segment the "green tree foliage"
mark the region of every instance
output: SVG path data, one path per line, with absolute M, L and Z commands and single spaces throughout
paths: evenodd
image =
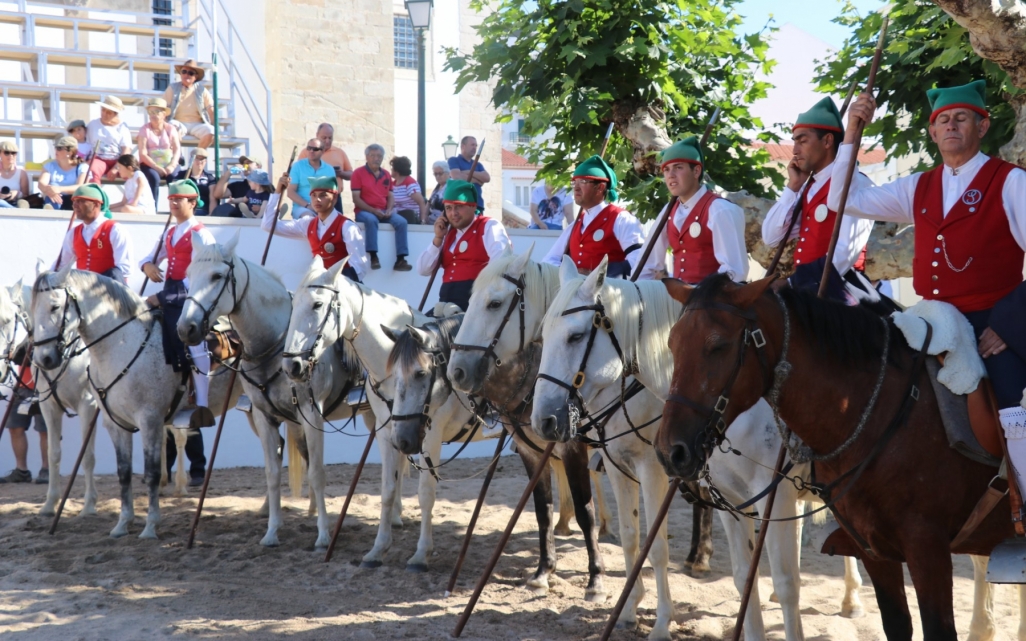
M 544 165 L 540 174 L 553 183 L 568 183 L 569 169 L 582 158 L 600 151 L 607 125 L 612 120 L 623 135 L 630 117 L 641 107 L 665 116 L 666 135 L 672 141 L 690 134 L 700 136 L 717 105 L 722 114 L 707 147 L 707 173 L 712 181 L 727 190 L 746 189 L 758 195 L 771 195 L 784 182 L 778 171 L 763 169 L 769 158 L 765 150 L 751 148 L 752 138 L 744 132 L 761 131 L 764 124 L 750 114 L 747 105 L 766 95 L 767 83 L 755 81 L 755 74 L 768 72 L 773 64 L 764 58 L 768 45 L 762 34 L 738 35 L 741 19 L 734 9 L 740 0 L 503 0 L 487 5 L 489 13 L 477 30 L 483 40 L 469 53 L 448 50 L 448 68 L 459 73 L 457 91 L 470 82 L 494 82 L 493 104 L 505 113 L 515 112 L 524 118 L 523 134 L 535 137 L 554 127 L 555 139 L 520 150 L 533 162 Z M 635 203 L 638 215 L 645 220 L 657 214 L 667 195 L 651 158 L 636 164 L 635 149 L 642 146 L 614 133 L 607 155 L 623 181 L 622 197 Z M 480 12 L 487 6 L 480 0 L 471 3 Z M 776 137 L 761 133 L 756 139 L 768 141 Z
M 940 162 L 940 157 L 927 132 L 931 110 L 925 92 L 932 87 L 958 86 L 980 78 L 987 80 L 987 102 L 991 117 L 991 129 L 983 141 L 982 152 L 997 157 L 999 147 L 1012 137 L 1016 118 L 1013 108 L 1007 102 L 1009 96 L 1020 92 L 1009 82 L 1008 76 L 996 63 L 983 59 L 973 51 L 967 31 L 932 3 L 919 0 L 898 0 L 891 12 L 887 43 L 876 80 L 877 104 L 887 112 L 873 121 L 865 132 L 867 136 L 878 137 L 889 155 L 898 157 L 923 151 L 934 160 L 923 164 L 927 167 Z M 819 90 L 842 95 L 854 78 L 864 87 L 870 69 L 865 61 L 872 58 L 883 16 L 877 13 L 861 16 L 849 2 L 835 22 L 853 28 L 852 34 L 834 58 L 818 68 Z

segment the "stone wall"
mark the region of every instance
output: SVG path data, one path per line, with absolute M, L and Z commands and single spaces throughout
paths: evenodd
M 471 135 L 476 137 L 479 143 L 483 138 L 488 141 L 482 154 L 481 163 L 488 169 L 491 180 L 483 189 L 486 212 L 499 218 L 502 208 L 502 165 L 501 161 L 502 139 L 502 126 L 495 121 L 499 113 L 491 104 L 491 100 L 493 87 L 492 83 L 470 83 L 460 93 L 460 137 Z M 460 51 L 469 52 L 480 40 L 473 28 L 482 21 L 482 16 L 473 11 L 468 0 L 458 0 L 460 4 Z
M 265 75 L 274 95 L 273 102 L 276 173 L 284 171 L 294 145 L 304 146 L 322 121 L 335 125 L 335 145 L 345 150 L 355 165 L 362 164 L 364 147 L 372 143 L 382 144 L 390 155 L 394 149 L 393 114 L 394 110 L 392 0 L 274 0 L 265 3 L 266 17 Z

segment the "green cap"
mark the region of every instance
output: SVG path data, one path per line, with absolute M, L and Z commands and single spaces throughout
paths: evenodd
M 81 199 L 94 201 L 101 205 L 101 211 L 106 218 L 111 219 L 112 215 L 109 209 L 109 201 L 108 197 L 104 191 L 99 185 L 92 183 L 86 183 L 76 189 L 72 196 L 72 200 Z
M 985 117 L 989 117 L 989 113 L 986 108 L 986 82 L 982 79 L 960 86 L 945 88 L 935 88 L 927 91 L 927 95 L 932 111 L 930 118 L 931 125 L 942 111 L 955 108 L 964 108 L 969 109 Z
M 572 176 L 573 179 L 587 179 L 598 180 L 609 183 L 606 195 L 606 199 L 611 202 L 615 202 L 618 198 L 618 193 L 617 189 L 618 181 L 613 168 L 598 155 L 594 155 L 586 160 L 578 164 Z
M 313 176 L 308 179 L 308 181 L 310 192 L 318 191 L 337 192 L 338 190 L 337 184 L 335 176 Z
M 470 205 L 477 206 L 477 200 L 476 191 L 473 185 L 469 182 L 461 180 L 451 179 L 446 182 L 443 198 L 443 202 L 447 204 L 464 205 Z
M 840 133 L 844 131 L 841 116 L 832 98 L 826 96 L 807 111 L 800 114 L 795 123 L 793 130 L 805 127 Z
M 699 142 L 697 136 L 690 136 L 673 144 L 662 152 L 660 169 L 671 163 L 678 162 L 682 162 L 699 165 L 704 167 L 704 157 L 701 151 Z
M 197 207 L 203 207 L 204 204 L 200 197 L 200 192 L 197 184 L 192 179 L 185 179 L 173 182 L 168 185 L 168 198 L 195 198 L 197 201 Z

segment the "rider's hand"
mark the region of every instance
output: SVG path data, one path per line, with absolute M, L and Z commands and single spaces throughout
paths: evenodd
M 290 183 L 290 178 L 287 173 L 282 175 L 278 182 L 277 188 L 279 192 L 284 192 L 288 187 Z
M 848 120 L 843 143 L 852 145 L 860 126 L 868 125 L 872 121 L 874 113 L 876 109 L 876 101 L 870 93 L 862 92 L 850 107 L 848 113 Z
M 798 167 L 796 158 L 793 157 L 787 166 L 788 180 L 787 188 L 794 192 L 798 193 L 801 188 L 809 177 L 809 173 L 803 171 Z
M 162 271 L 151 262 L 148 262 L 143 265 L 142 270 L 147 277 L 153 282 L 159 283 L 163 281 Z
M 978 346 L 979 353 L 982 358 L 986 358 L 990 356 L 999 354 L 1007 348 L 1006 344 L 997 333 L 988 327 L 982 333 L 979 339 Z
M 434 236 L 433 243 L 435 247 L 440 247 L 449 228 L 449 224 L 447 219 L 443 214 L 436 219 L 433 227 L 434 231 Z

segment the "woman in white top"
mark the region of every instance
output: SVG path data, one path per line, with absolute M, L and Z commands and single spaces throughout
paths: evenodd
M 10 141 L 2 141 L 0 145 L 0 209 L 18 206 L 18 201 L 23 199 L 27 196 L 29 188 L 28 173 L 16 164 L 18 151 L 17 145 Z
M 141 214 L 156 214 L 155 201 L 144 176 L 139 167 L 138 161 L 131 153 L 120 156 L 115 166 L 120 178 L 124 180 L 124 197 L 121 202 L 110 206 L 111 212 Z
M 147 103 L 148 122 L 140 128 L 137 139 L 140 167 L 151 189 L 154 201 L 158 199 L 160 181 L 176 173 L 181 152 L 179 130 L 166 120 L 170 110 L 163 98 L 152 98 Z
M 107 96 L 103 102 L 93 103 L 101 106 L 101 117 L 90 122 L 87 128 L 87 140 L 93 147 L 95 153 L 90 165 L 90 182 L 99 183 L 107 173 L 111 171 L 122 155 L 130 153 L 133 142 L 130 129 L 121 121 L 120 115 L 124 108 L 122 101 L 115 96 Z
M 71 136 L 64 136 L 55 141 L 55 159 L 46 163 L 38 180 L 38 189 L 44 195 L 46 204 L 57 209 L 72 210 L 71 196 L 77 188 L 85 182 L 88 170 L 87 166 L 78 155 L 77 140 Z

